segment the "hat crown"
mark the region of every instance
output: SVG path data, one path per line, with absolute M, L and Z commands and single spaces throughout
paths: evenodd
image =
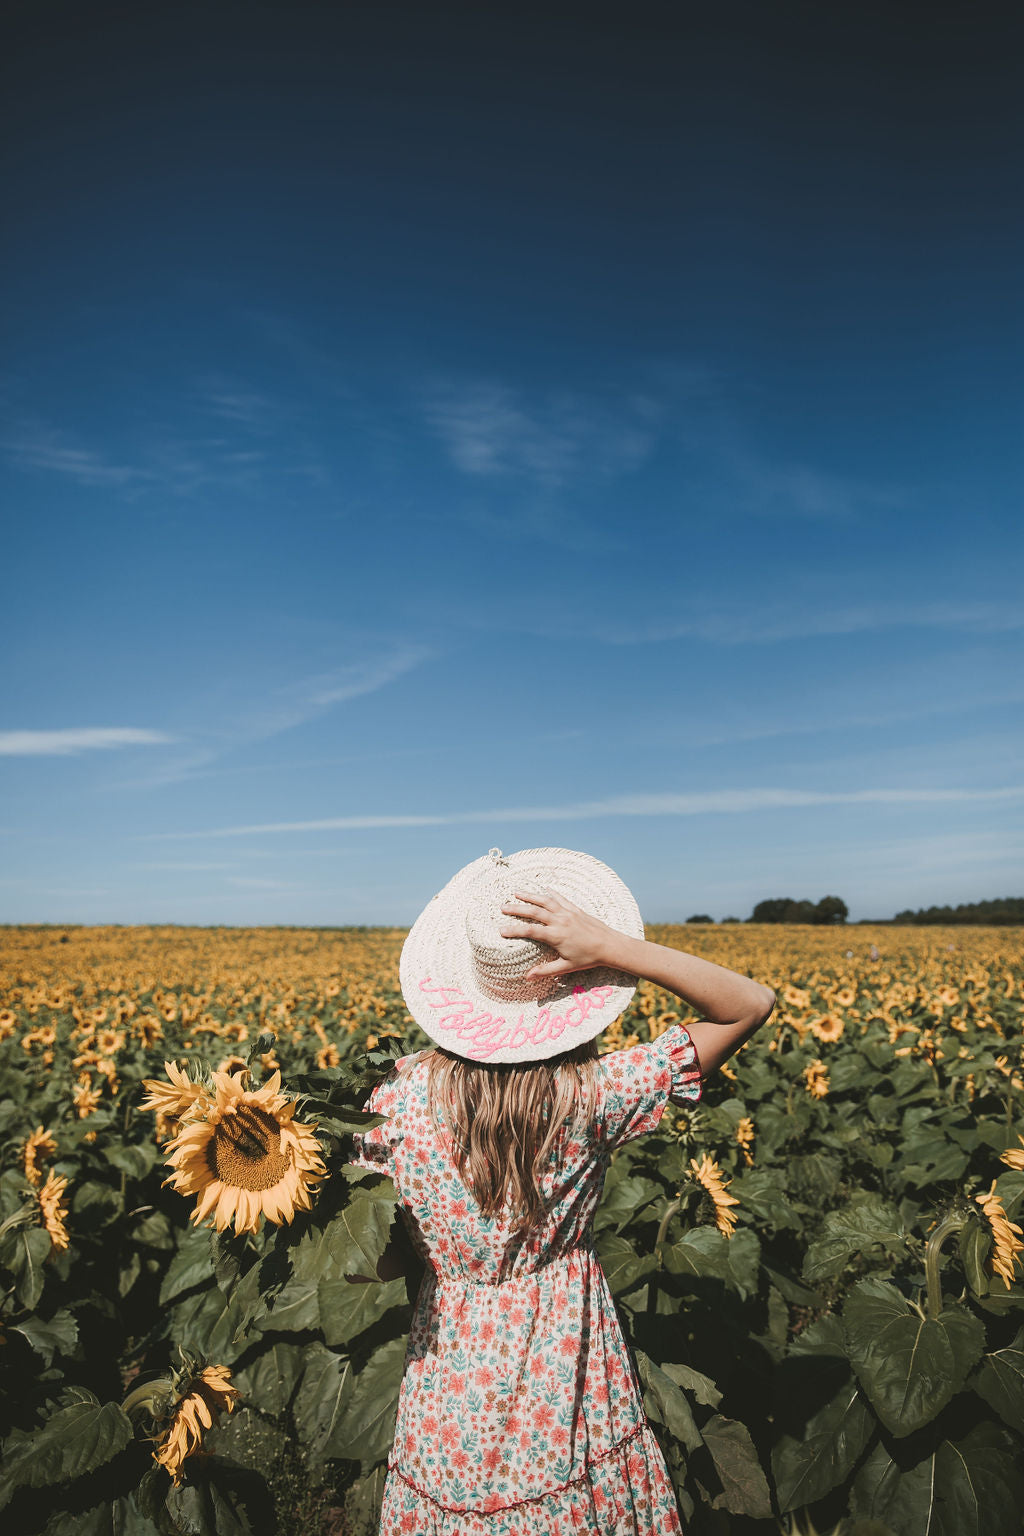
M 533 1002 L 551 991 L 552 978 L 527 978 L 526 973 L 534 966 L 552 958 L 555 952 L 551 947 L 527 937 L 507 937 L 499 931 L 506 926 L 524 925 L 525 921 L 502 912 L 501 907 L 513 901 L 517 883 L 513 873 L 500 857 L 486 869 L 467 893 L 465 926 L 475 978 L 481 992 L 496 1001 Z M 539 883 L 536 872 L 528 883 Z

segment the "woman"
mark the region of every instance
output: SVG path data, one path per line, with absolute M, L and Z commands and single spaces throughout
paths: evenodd
M 407 1007 L 436 1047 L 402 1059 L 373 1092 L 367 1106 L 389 1118 L 357 1139 L 356 1162 L 393 1177 L 410 1235 L 426 1266 L 414 1311 L 382 1510 L 380 1536 L 571 1536 L 667 1536 L 681 1531 L 677 1503 L 660 1447 L 643 1413 L 640 1386 L 593 1243 L 591 1224 L 614 1149 L 656 1128 L 667 1102 L 695 1103 L 706 1078 L 767 1020 L 776 1000 L 771 988 L 694 956 L 646 941 L 635 899 L 614 872 L 595 858 L 565 849 L 535 849 L 505 857 L 496 849 L 459 872 L 422 912 L 403 947 L 399 974 Z M 671 1027 L 654 1042 L 599 1057 L 595 1038 L 628 1006 L 640 977 L 668 988 L 705 1016 L 698 1024 Z

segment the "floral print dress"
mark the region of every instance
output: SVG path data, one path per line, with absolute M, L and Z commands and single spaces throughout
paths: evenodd
M 593 1242 L 592 1224 L 612 1150 L 656 1128 L 669 1099 L 695 1103 L 701 1096 L 700 1067 L 686 1028 L 674 1024 L 655 1041 L 599 1057 L 600 1093 L 591 1132 L 566 1142 L 542 1179 L 550 1204 L 547 1222 L 524 1240 L 504 1220 L 483 1217 L 453 1164 L 450 1138 L 435 1133 L 427 1105 L 427 1051 L 403 1058 L 371 1094 L 367 1107 L 390 1118 L 356 1138 L 356 1163 L 391 1175 L 414 1241 L 428 1264 L 413 1314 L 382 1507 L 380 1536 L 575 1536 L 681 1536 L 678 1507 L 663 1455 L 643 1410 L 640 1385 Z

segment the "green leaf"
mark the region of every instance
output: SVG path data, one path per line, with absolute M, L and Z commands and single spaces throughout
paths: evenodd
M 329 1454 L 361 1462 L 361 1475 L 366 1476 L 374 1466 L 385 1459 L 393 1441 L 398 1401 L 404 1369 L 407 1341 L 403 1338 L 390 1340 L 375 1351 L 356 1379 L 344 1413 L 332 1438 L 332 1448 Z
M 131 1423 L 117 1403 L 101 1404 L 91 1393 L 85 1396 L 79 1388 L 76 1393 L 79 1400 L 59 1409 L 39 1430 L 25 1436 L 9 1437 L 0 1474 L 0 1508 L 7 1504 L 18 1487 L 40 1487 L 82 1476 L 112 1458 L 130 1442 L 133 1436 Z
M 15 1278 L 15 1294 L 23 1306 L 30 1311 L 35 1311 L 43 1291 L 45 1278 L 44 1263 L 51 1253 L 52 1241 L 46 1230 L 40 1227 L 17 1228 L 12 1235 L 13 1240 L 6 1260 Z
M 327 1345 L 339 1345 L 347 1342 L 373 1324 L 393 1307 L 405 1307 L 408 1303 L 405 1279 L 400 1278 L 387 1282 L 364 1282 L 342 1278 L 319 1281 L 318 1292 L 320 1324 Z
M 154 1143 L 140 1144 L 114 1144 L 106 1148 L 106 1157 L 111 1165 L 131 1178 L 142 1179 L 151 1171 L 160 1156 L 159 1150 Z
M 703 1443 L 689 1404 L 681 1388 L 641 1350 L 636 1350 L 635 1355 L 639 1376 L 644 1388 L 643 1404 L 648 1416 L 662 1424 L 689 1450 L 695 1450 Z
M 200 1285 L 212 1285 L 214 1280 L 213 1264 L 208 1232 L 192 1230 L 182 1239 L 180 1247 L 171 1261 L 160 1288 L 159 1302 L 162 1306 Z
M 45 1321 L 37 1316 L 31 1316 L 11 1326 L 11 1331 L 21 1333 L 34 1351 L 42 1357 L 46 1365 L 50 1365 L 55 1353 L 70 1354 L 77 1342 L 78 1328 L 76 1319 L 66 1310 L 60 1310 L 50 1320 Z
M 234 1381 L 249 1406 L 266 1415 L 284 1417 L 306 1364 L 305 1350 L 300 1346 L 277 1340 L 235 1375 Z
M 665 1194 L 662 1187 L 651 1180 L 637 1175 L 620 1177 L 614 1183 L 609 1175 L 603 1195 L 594 1219 L 594 1231 L 608 1230 L 619 1231 L 646 1210 L 647 1219 L 655 1214 L 646 1209 Z
M 769 1487 L 748 1430 L 741 1422 L 715 1414 L 703 1427 L 702 1434 L 723 1485 L 723 1492 L 713 1500 L 712 1508 L 724 1508 L 731 1513 L 769 1519 L 772 1513 Z
M 315 1342 L 306 1349 L 304 1373 L 292 1408 L 295 1425 L 310 1464 L 316 1466 L 331 1457 L 344 1457 L 347 1453 L 343 1441 L 339 1441 L 339 1431 L 355 1381 L 349 1360 L 326 1349 L 323 1344 Z
M 802 1439 L 784 1434 L 771 1451 L 772 1469 L 781 1513 L 787 1513 L 818 1501 L 847 1478 L 867 1444 L 875 1424 L 874 1417 L 861 1395 L 852 1374 L 847 1373 L 847 1380 L 827 1404 L 808 1419 Z
M 888 1253 L 904 1252 L 906 1231 L 896 1211 L 876 1196 L 870 1195 L 826 1214 L 820 1236 L 808 1245 L 802 1269 L 803 1278 L 812 1284 L 839 1277 L 851 1257 L 857 1254 L 869 1254 L 877 1244 Z
M 984 1355 L 969 1384 L 974 1391 L 997 1412 L 1006 1424 L 1024 1435 L 1024 1329 L 1021 1329 L 1010 1346 Z
M 663 1362 L 660 1368 L 670 1379 L 693 1393 L 698 1403 L 714 1408 L 718 1407 L 723 1397 L 713 1380 L 690 1366 L 675 1362 Z
M 256 1320 L 256 1327 L 261 1333 L 284 1332 L 302 1332 L 320 1329 L 320 1316 L 317 1285 L 315 1281 L 294 1279 L 287 1282 L 281 1290 L 267 1300 L 266 1309 Z
M 733 1177 L 728 1192 L 739 1199 L 745 1212 L 756 1219 L 760 1227 L 769 1227 L 775 1230 L 793 1229 L 799 1232 L 803 1226 L 803 1220 L 786 1197 L 783 1170 L 776 1168 L 750 1170 Z
M 710 1225 L 692 1228 L 677 1243 L 664 1246 L 663 1255 L 666 1269 L 671 1273 L 718 1279 L 745 1298 L 757 1291 L 760 1254 L 760 1244 L 754 1232 L 749 1229 L 738 1229 L 730 1239 Z
M 653 1254 L 638 1255 L 635 1244 L 626 1238 L 606 1231 L 597 1238 L 596 1247 L 601 1265 L 613 1296 L 624 1294 L 635 1287 L 643 1277 L 657 1268 L 657 1262 Z
M 1001 1425 L 988 1421 L 978 1424 L 958 1441 L 942 1440 L 937 1448 L 909 1463 L 894 1461 L 882 1440 L 875 1446 L 853 1480 L 850 1505 L 852 1513 L 883 1520 L 900 1536 L 1020 1536 L 1020 1506 L 1024 1496 L 1024 1482 L 1019 1469 L 1019 1441 Z
M 370 1279 L 377 1279 L 377 1264 L 387 1245 L 395 1213 L 395 1197 L 381 1198 L 379 1194 L 355 1190 L 343 1210 L 325 1227 L 321 1241 L 319 1273 L 307 1273 L 307 1278 L 335 1278 L 351 1274 L 362 1275 Z
M 848 1295 L 842 1316 L 848 1354 L 866 1393 L 885 1426 L 896 1436 L 905 1436 L 929 1423 L 963 1385 L 969 1372 L 984 1350 L 985 1333 L 982 1321 L 958 1305 L 945 1308 L 938 1319 L 921 1318 L 895 1287 L 877 1279 L 860 1281 Z

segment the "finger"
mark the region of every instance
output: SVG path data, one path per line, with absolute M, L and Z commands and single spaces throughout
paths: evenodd
M 517 890 L 513 892 L 514 899 L 521 900 L 542 908 L 547 908 L 553 905 L 551 898 L 553 893 L 544 890 L 536 892 L 522 891 Z
M 513 916 L 540 923 L 546 922 L 548 917 L 546 910 L 525 899 L 521 901 L 509 901 L 500 910 L 508 915 Z
M 560 975 L 578 969 L 569 962 L 560 958 L 549 962 L 532 967 L 526 974 L 526 979 L 535 979 L 547 976 Z
M 499 929 L 500 935 L 507 938 L 518 939 L 528 938 L 540 942 L 545 942 L 545 928 L 539 924 L 533 924 L 523 919 L 517 919 L 519 926 L 513 929 L 506 926 Z

